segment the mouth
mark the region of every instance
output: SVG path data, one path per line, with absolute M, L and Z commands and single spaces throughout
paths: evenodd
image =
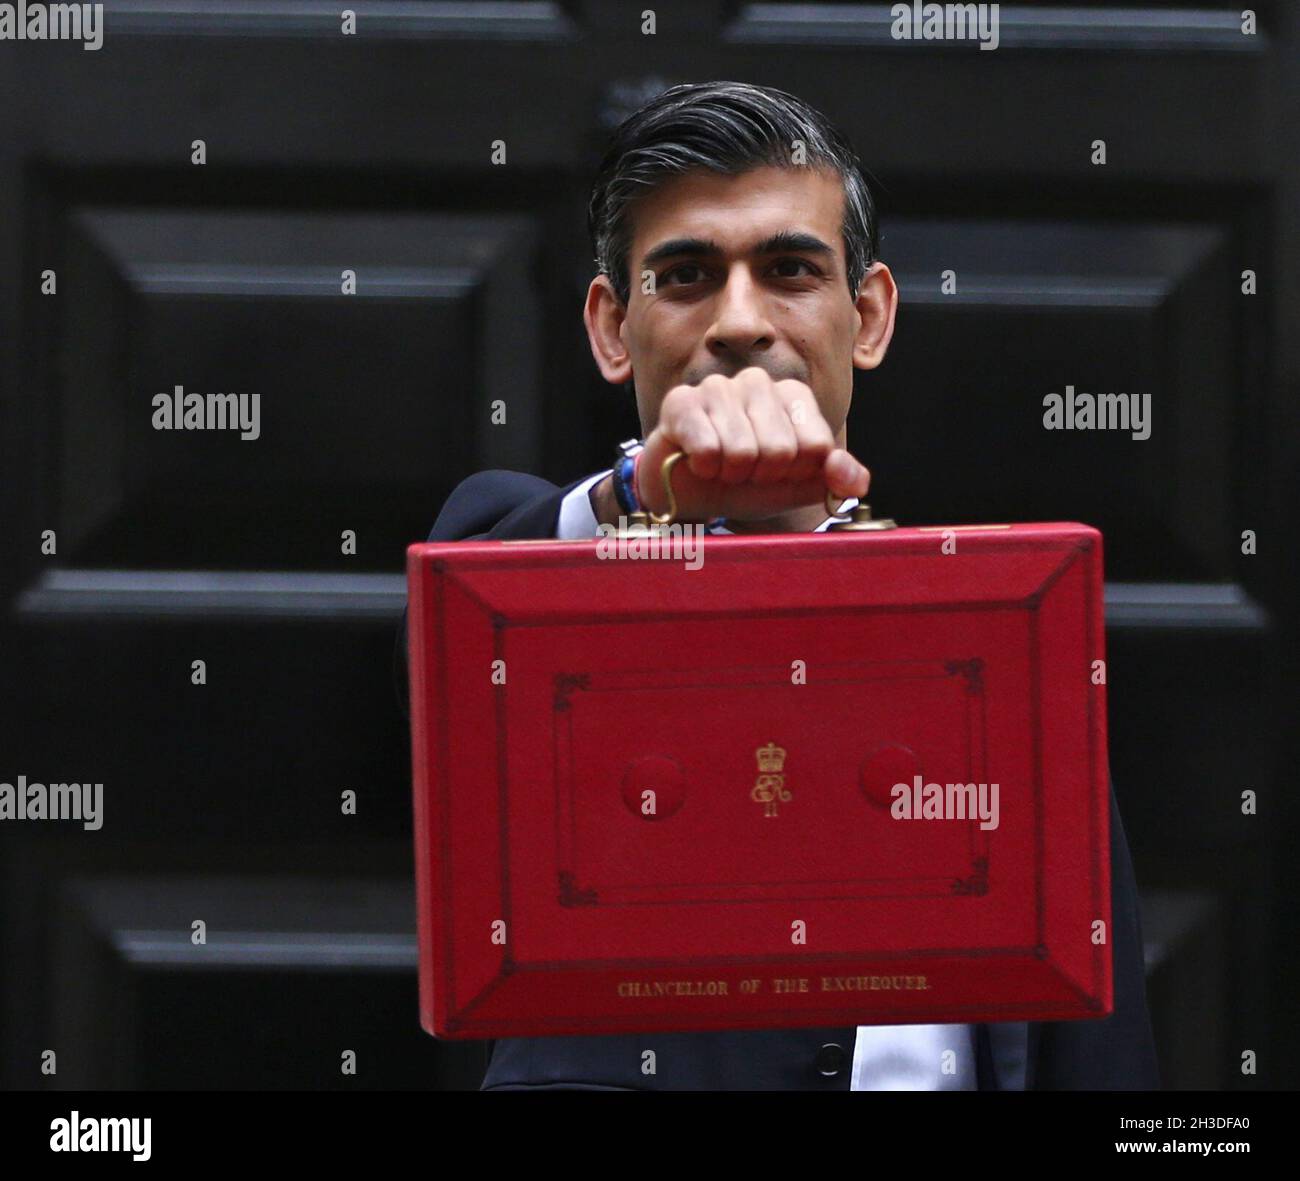
M 728 364 L 724 363 L 712 365 L 706 369 L 692 369 L 685 374 L 683 380 L 684 384 L 697 385 L 707 377 L 715 374 L 728 378 L 733 378 L 742 371 L 748 368 L 759 368 L 765 371 L 774 381 L 790 379 L 798 380 L 808 384 L 808 379 L 803 367 L 752 359 L 748 359 Z

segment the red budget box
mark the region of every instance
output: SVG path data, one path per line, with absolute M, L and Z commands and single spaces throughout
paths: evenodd
M 422 1026 L 444 1038 L 1099 1018 L 1112 1012 L 1108 806 L 1101 535 L 1082 524 L 1028 524 L 787 535 L 699 537 L 675 558 L 666 541 L 496 541 L 419 544 L 408 548 L 409 637 Z

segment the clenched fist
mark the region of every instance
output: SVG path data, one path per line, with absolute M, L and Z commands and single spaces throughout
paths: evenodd
M 750 367 L 731 377 L 711 374 L 696 385 L 671 388 L 661 403 L 658 424 L 646 440 L 637 468 L 637 495 L 642 505 L 659 514 L 669 507 L 660 475 L 663 461 L 676 450 L 687 454 L 671 471 L 678 520 L 703 522 L 719 516 L 739 521 L 765 519 L 825 500 L 828 491 L 841 498 L 866 496 L 870 478 L 868 470 L 837 443 L 809 387 L 796 379 L 775 379 L 762 368 Z

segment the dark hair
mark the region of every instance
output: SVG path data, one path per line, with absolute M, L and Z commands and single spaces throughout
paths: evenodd
M 759 166 L 800 167 L 793 162 L 795 142 L 803 144 L 803 164 L 832 170 L 841 177 L 844 193 L 843 238 L 849 288 L 854 296 L 878 249 L 876 210 L 859 162 L 846 138 L 819 112 L 796 97 L 776 89 L 737 82 L 717 81 L 671 87 L 627 118 L 617 128 L 594 181 L 588 211 L 588 228 L 600 273 L 607 274 L 624 305 L 631 295 L 627 259 L 631 236 L 628 212 L 630 204 L 668 178 L 701 168 L 731 176 Z

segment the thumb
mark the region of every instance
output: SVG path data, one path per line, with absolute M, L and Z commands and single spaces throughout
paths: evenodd
M 857 461 L 847 450 L 840 448 L 832 451 L 827 457 L 823 470 L 823 477 L 829 490 L 842 497 L 855 497 L 860 498 L 866 495 L 870 481 L 870 474 L 867 468 Z

